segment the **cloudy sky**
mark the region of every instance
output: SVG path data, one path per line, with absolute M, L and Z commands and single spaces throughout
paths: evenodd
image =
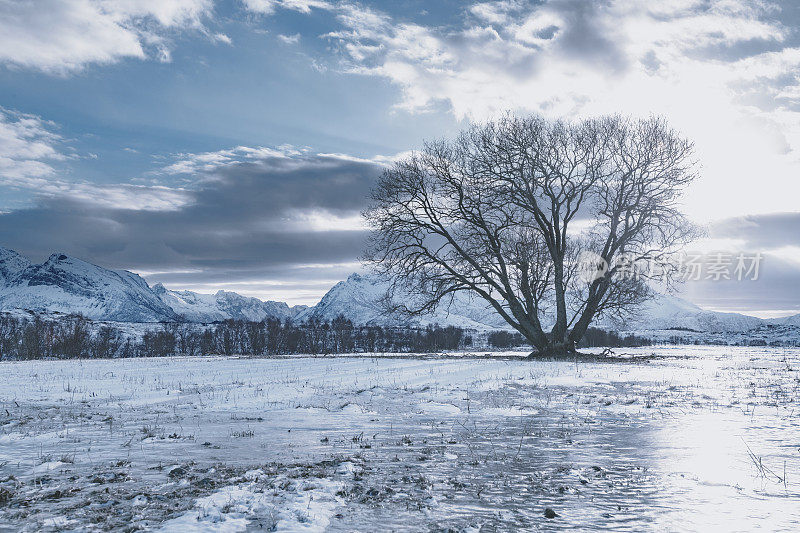
M 711 308 L 770 316 L 800 312 L 800 4 L 792 0 L 573 0 L 477 2 L 404 0 L 364 3 L 329 0 L 0 0 L 0 244 L 40 260 L 57 250 L 112 268 L 128 268 L 170 287 L 210 292 L 220 288 L 292 303 L 313 303 L 334 283 L 356 269 L 365 232 L 358 216 L 366 193 L 383 165 L 427 139 L 452 135 L 467 124 L 510 110 L 566 118 L 618 112 L 640 116 L 659 113 L 695 141 L 703 172 L 686 199 L 686 212 L 709 229 L 709 238 L 694 245 L 699 251 L 764 252 L 757 282 L 691 283 L 684 291 L 692 301 Z

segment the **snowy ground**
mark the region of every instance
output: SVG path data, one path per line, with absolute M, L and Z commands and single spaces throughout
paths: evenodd
M 622 351 L 634 357 L 621 362 L 579 363 L 519 360 L 520 353 L 476 356 L 290 358 L 286 359 L 184 358 L 0 363 L 0 531 L 147 529 L 169 531 L 337 531 L 370 530 L 477 531 L 598 529 L 683 531 L 796 530 L 800 527 L 800 349 L 709 347 L 661 347 Z M 545 518 L 546 507 L 560 516 Z

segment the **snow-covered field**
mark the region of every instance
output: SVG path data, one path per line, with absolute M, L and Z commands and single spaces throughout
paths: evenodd
M 799 530 L 800 519 L 800 349 L 709 347 L 653 347 L 617 351 L 633 356 L 618 362 L 577 363 L 520 360 L 521 354 L 260 359 L 200 358 L 0 362 L 0 531 L 85 530 L 242 531 L 246 529 L 288 531 L 478 531 L 590 529 L 684 531 Z M 548 507 L 559 516 L 544 517 Z

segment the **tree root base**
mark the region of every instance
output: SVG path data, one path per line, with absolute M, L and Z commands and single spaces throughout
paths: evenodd
M 574 350 L 546 350 L 532 352 L 525 358 L 529 360 L 541 360 L 564 361 L 595 361 L 605 359 L 613 358 L 613 352 L 609 353 L 604 352 L 601 354 L 585 353 Z

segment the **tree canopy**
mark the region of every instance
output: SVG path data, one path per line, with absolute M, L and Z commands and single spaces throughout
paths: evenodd
M 595 318 L 604 314 L 622 314 L 650 297 L 653 278 L 668 284 L 675 280 L 675 263 L 670 259 L 696 232 L 680 210 L 680 196 L 696 175 L 692 144 L 660 118 L 636 119 L 614 116 L 576 121 L 548 120 L 539 116 L 519 117 L 509 116 L 465 129 L 456 139 L 427 142 L 421 150 L 387 168 L 371 193 L 371 204 L 363 213 L 372 230 L 365 259 L 392 281 L 394 307 L 410 314 L 421 314 L 450 303 L 456 293 L 465 291 L 483 299 L 542 353 L 570 353 Z M 631 270 L 644 261 L 659 268 Z

